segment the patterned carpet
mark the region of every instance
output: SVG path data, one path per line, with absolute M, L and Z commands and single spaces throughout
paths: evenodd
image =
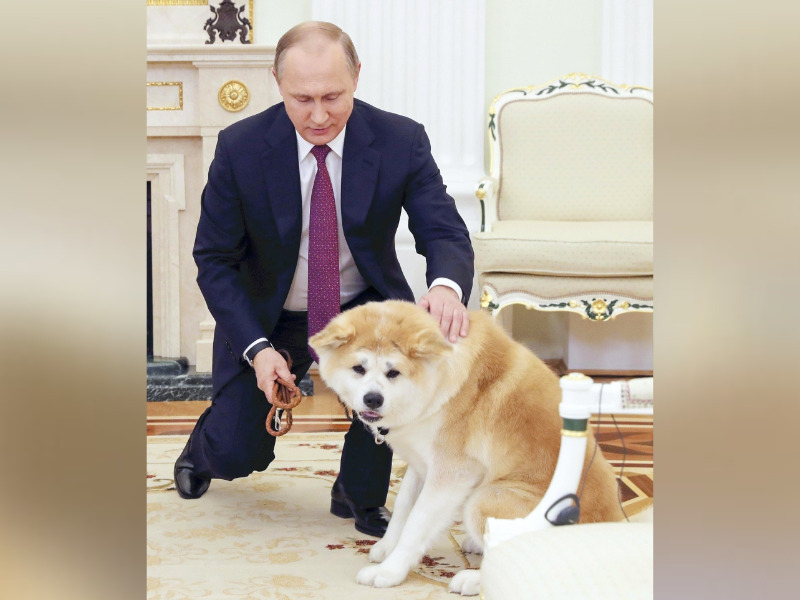
M 456 597 L 447 593 L 447 583 L 454 573 L 465 567 L 479 567 L 481 556 L 461 553 L 459 545 L 464 533 L 457 524 L 441 537 L 402 586 L 381 591 L 355 584 L 355 575 L 368 561 L 366 554 L 376 539 L 356 533 L 350 520 L 338 519 L 329 513 L 330 488 L 337 474 L 342 441 L 341 432 L 310 433 L 292 431 L 277 442 L 276 459 L 266 472 L 231 482 L 213 481 L 210 489 L 200 500 L 183 501 L 175 493 L 171 469 L 186 440 L 186 435 L 148 436 L 147 453 L 148 563 L 148 598 L 168 600 L 208 598 L 267 599 L 355 600 L 380 598 L 390 600 L 431 600 Z M 652 417 L 626 416 L 612 420 L 609 416 L 593 422 L 604 453 L 621 476 L 623 505 L 631 517 L 653 504 Z M 391 509 L 406 464 L 396 458 L 388 504 Z

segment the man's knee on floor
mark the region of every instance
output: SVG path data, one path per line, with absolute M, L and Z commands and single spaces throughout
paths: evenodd
M 219 446 L 215 447 L 209 444 L 206 451 L 206 459 L 215 477 L 220 479 L 231 480 L 247 476 L 256 471 L 264 471 L 274 458 L 274 453 L 268 451 L 259 453 L 255 456 L 248 456 L 240 448 L 232 447 L 224 448 Z

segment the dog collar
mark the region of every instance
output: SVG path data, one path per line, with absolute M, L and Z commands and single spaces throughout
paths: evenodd
M 378 432 L 374 435 L 374 440 L 377 445 L 383 444 L 385 441 L 385 435 L 389 433 L 389 429 L 381 427 L 377 427 Z

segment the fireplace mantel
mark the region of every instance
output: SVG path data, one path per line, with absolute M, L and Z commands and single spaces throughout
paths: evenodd
M 242 45 L 219 46 L 177 45 L 160 45 L 147 47 L 147 118 L 148 136 L 166 137 L 181 136 L 205 136 L 247 116 L 260 112 L 280 99 L 271 72 L 275 51 L 274 46 Z M 233 105 L 224 106 L 221 98 L 229 94 L 230 85 L 234 88 L 233 95 L 246 95 L 248 100 L 244 107 Z
M 215 61 L 235 62 L 237 60 L 244 62 L 263 62 L 271 65 L 276 47 L 272 46 L 249 44 L 229 45 L 209 45 L 205 46 L 193 45 L 147 45 L 147 63 L 166 61 L 174 62 Z

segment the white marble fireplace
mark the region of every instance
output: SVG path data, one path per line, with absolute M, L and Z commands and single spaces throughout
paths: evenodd
M 183 356 L 202 373 L 211 370 L 211 345 L 215 325 L 195 282 L 197 271 L 191 254 L 200 210 L 200 198 L 220 130 L 239 119 L 261 111 L 281 100 L 270 72 L 274 58 L 273 46 L 233 45 L 149 46 L 147 53 L 147 181 L 151 182 L 153 263 L 153 332 L 154 354 L 161 357 L 176 358 Z

